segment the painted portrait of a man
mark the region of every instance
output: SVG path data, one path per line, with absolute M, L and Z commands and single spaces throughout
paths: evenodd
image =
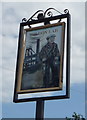
M 59 51 L 58 46 L 55 42 L 55 39 L 56 35 L 55 34 L 51 34 L 45 39 L 47 39 L 47 43 L 41 50 L 39 54 L 40 60 L 41 60 L 43 64 L 42 67 L 43 65 L 43 69 L 44 79 L 43 77 L 44 81 L 43 79 L 44 83 L 44 87 L 55 87 L 53 86 L 57 87 L 59 82 L 59 69 L 60 59 L 60 55 Z

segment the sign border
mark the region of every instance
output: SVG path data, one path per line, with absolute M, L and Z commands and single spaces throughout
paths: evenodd
M 63 69 L 63 65 L 64 64 L 60 65 L 60 78 L 59 82 L 60 86 L 56 87 L 48 88 L 42 88 L 34 89 L 28 90 L 30 89 L 24 90 L 20 90 L 21 86 L 21 82 L 22 78 L 21 79 L 23 69 L 23 65 L 24 55 L 24 47 L 23 46 L 25 39 L 21 39 L 22 48 L 21 46 L 20 51 L 20 58 L 21 58 L 19 63 L 20 63 L 19 67 L 21 67 L 17 69 L 20 69 L 17 71 L 19 72 L 15 74 L 18 74 L 18 78 L 17 82 L 18 80 L 17 89 L 17 93 L 20 94 L 24 93 L 24 94 L 28 93 L 39 92 L 54 91 L 58 90 L 62 90 L 62 86 L 63 82 L 62 84 L 63 79 L 62 81 L 63 76 L 62 78 Z M 65 22 L 61 22 L 59 23 L 51 24 L 43 26 L 42 26 L 31 28 L 24 29 L 25 33 L 24 31 L 25 34 L 27 30 L 27 33 L 29 31 L 38 30 L 46 28 L 52 28 L 50 27 L 60 26 L 61 24 L 62 28 L 62 33 L 63 35 L 61 39 L 62 41 L 62 45 L 60 46 L 63 46 L 62 50 L 63 48 L 63 52 L 61 56 L 61 62 L 59 63 L 63 63 L 63 59 L 64 49 L 64 45 L 65 31 Z

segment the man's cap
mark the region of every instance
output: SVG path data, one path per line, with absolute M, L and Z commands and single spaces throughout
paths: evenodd
M 56 35 L 54 34 L 49 35 L 46 39 L 47 39 L 47 40 L 52 37 L 56 37 Z

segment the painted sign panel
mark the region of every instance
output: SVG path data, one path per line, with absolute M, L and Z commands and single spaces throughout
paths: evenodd
M 65 23 L 63 22 L 59 23 L 53 24 L 37 27 L 24 29 L 21 38 L 20 58 L 19 63 L 19 69 L 20 73 L 18 77 L 17 88 L 17 92 L 20 93 L 40 92 L 49 91 L 62 90 L 62 86 L 63 82 L 62 77 L 63 79 L 63 68 L 64 50 L 64 43 L 65 27 Z

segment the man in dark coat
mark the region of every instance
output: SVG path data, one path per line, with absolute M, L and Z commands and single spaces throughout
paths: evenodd
M 39 57 L 43 64 L 43 68 L 42 66 L 44 74 L 44 80 L 43 78 L 44 82 L 44 87 L 57 87 L 59 84 L 59 70 L 60 56 L 59 50 L 57 44 L 53 41 L 55 41 L 55 36 L 56 38 L 55 34 L 53 34 L 49 35 L 46 39 L 47 39 L 47 43 L 41 50 L 39 54 Z

